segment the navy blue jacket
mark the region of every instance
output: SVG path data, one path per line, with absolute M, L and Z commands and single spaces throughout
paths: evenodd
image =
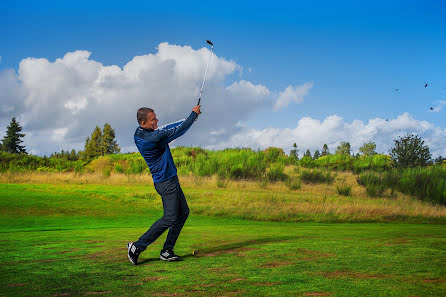
M 197 113 L 192 111 L 188 118 L 161 127 L 155 130 L 138 127 L 135 132 L 134 136 L 135 144 L 149 167 L 154 183 L 161 182 L 171 178 L 177 175 L 177 171 L 172 157 L 168 143 L 184 134 L 191 126 L 197 117 Z

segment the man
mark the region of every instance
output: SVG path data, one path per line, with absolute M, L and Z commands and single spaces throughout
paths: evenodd
M 174 246 L 189 213 L 189 209 L 184 195 L 179 183 L 177 172 L 170 150 L 168 143 L 184 134 L 191 126 L 201 112 L 199 104 L 193 108 L 189 118 L 158 128 L 158 120 L 153 109 L 144 107 L 139 109 L 137 113 L 137 119 L 140 126 L 135 130 L 134 139 L 137 147 L 149 167 L 154 183 L 156 191 L 161 195 L 164 211 L 164 215 L 150 227 L 148 231 L 141 236 L 137 242 L 128 243 L 128 256 L 131 262 L 136 266 L 139 254 L 143 251 L 161 235 L 164 231 L 169 230 L 164 246 L 160 253 L 160 259 L 167 261 L 178 261 L 179 257 L 173 253 Z

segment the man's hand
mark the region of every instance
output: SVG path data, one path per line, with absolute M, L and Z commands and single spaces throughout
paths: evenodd
M 200 107 L 201 109 L 201 105 L 198 105 L 196 106 L 191 110 L 197 113 L 197 115 L 200 115 L 201 114 Z

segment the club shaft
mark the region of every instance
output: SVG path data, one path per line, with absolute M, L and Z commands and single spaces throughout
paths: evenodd
M 204 87 L 207 75 L 208 68 L 210 63 L 213 51 L 213 44 L 211 47 L 211 50 L 209 58 L 205 72 L 204 78 L 203 81 L 200 92 L 200 97 L 199 95 L 198 104 L 196 105 L 200 105 L 200 101 L 201 101 L 202 94 Z

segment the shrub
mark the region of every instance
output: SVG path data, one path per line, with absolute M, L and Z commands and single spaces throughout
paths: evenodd
M 335 177 L 331 175 L 332 174 L 328 171 L 316 170 L 306 170 L 301 172 L 301 180 L 305 183 L 325 183 L 330 184 L 334 181 Z
M 351 192 L 352 186 L 351 186 L 344 184 L 340 185 L 342 186 L 337 186 L 336 189 L 337 189 L 337 193 L 344 196 L 350 196 Z
M 229 181 L 227 179 L 219 177 L 217 177 L 216 184 L 218 188 L 226 188 L 228 185 Z
M 272 182 L 281 181 L 285 180 L 287 176 L 283 173 L 284 167 L 284 165 L 280 164 L 275 164 L 271 166 L 271 167 L 268 171 L 266 176 L 269 181 Z
M 383 181 L 381 177 L 377 174 L 370 172 L 366 172 L 368 173 L 364 173 L 360 174 L 358 179 L 357 180 L 359 184 L 365 186 L 367 195 L 371 197 L 377 197 L 382 196 L 382 195 L 386 189 L 386 185 Z
M 294 177 L 291 177 L 287 178 L 285 183 L 287 187 L 291 190 L 297 190 L 301 188 L 301 180 L 298 178 Z

